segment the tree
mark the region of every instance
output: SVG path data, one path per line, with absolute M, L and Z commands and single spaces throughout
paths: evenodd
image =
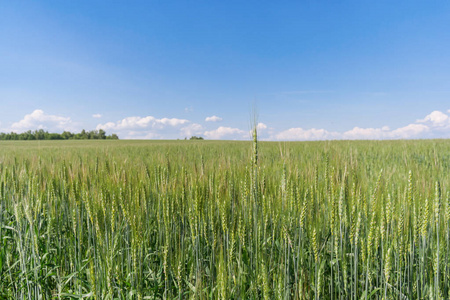
M 45 133 L 43 129 L 39 129 L 40 130 L 36 130 L 34 133 L 35 136 L 37 140 L 44 140 L 45 138 Z
M 200 136 L 201 137 L 193 136 L 189 139 L 192 140 L 203 140 L 204 138 Z
M 100 129 L 99 128 L 98 135 L 100 139 L 106 139 L 106 132 L 104 130 Z
M 80 139 L 88 139 L 89 137 L 85 130 L 86 129 L 83 129 L 80 134 Z
M 66 131 L 64 131 L 61 135 L 63 139 L 67 140 L 72 138 L 74 135 L 73 133 Z

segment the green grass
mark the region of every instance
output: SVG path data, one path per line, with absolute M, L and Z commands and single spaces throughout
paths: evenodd
M 352 141 L 276 143 L 258 142 L 258 161 L 254 159 L 255 149 L 251 142 L 209 141 L 64 141 L 0 142 L 0 299 L 162 299 L 429 299 L 450 298 L 450 196 L 450 140 L 424 140 L 420 141 Z

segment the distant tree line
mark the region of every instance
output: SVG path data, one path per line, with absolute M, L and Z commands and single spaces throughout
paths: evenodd
M 39 130 L 31 131 L 31 130 L 21 133 L 17 133 L 13 132 L 9 133 L 0 133 L 0 140 L 73 140 L 96 139 L 102 139 L 100 140 L 108 139 L 112 139 L 116 140 L 120 138 L 118 138 L 117 134 L 106 135 L 105 131 L 101 129 L 97 130 L 87 131 L 83 129 L 80 133 L 73 133 L 65 130 L 62 134 L 56 133 L 50 133 L 41 129 Z

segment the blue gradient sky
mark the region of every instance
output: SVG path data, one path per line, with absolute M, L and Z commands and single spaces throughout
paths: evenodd
M 103 128 L 109 133 L 116 132 L 122 138 L 181 138 L 194 134 L 213 139 L 247 139 L 252 105 L 257 104 L 261 135 L 264 139 L 279 140 L 418 138 L 450 137 L 450 1 L 342 1 L 338 3 L 327 1 L 145 1 L 121 2 L 101 1 L 0 1 L 0 131 L 21 131 L 39 128 L 55 131 Z

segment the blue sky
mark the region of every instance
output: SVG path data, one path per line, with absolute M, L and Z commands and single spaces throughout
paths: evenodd
M 252 107 L 256 104 L 261 138 L 269 140 L 435 138 L 450 138 L 450 1 L 438 1 L 291 1 L 138 1 L 128 2 L 94 1 L 0 1 L 0 131 L 23 131 L 41 128 L 54 132 L 102 128 L 123 138 L 182 138 L 196 134 L 212 139 L 248 139 Z

